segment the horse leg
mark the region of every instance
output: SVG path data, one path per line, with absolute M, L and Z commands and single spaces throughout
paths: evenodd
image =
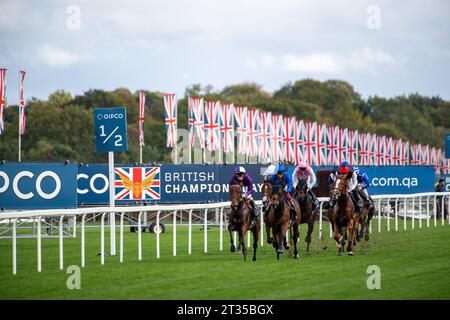
M 288 242 L 287 236 L 285 235 L 283 239 L 283 245 L 285 249 L 285 250 L 289 250 L 290 246 Z
M 342 255 L 340 254 L 339 253 L 341 248 L 341 244 L 342 238 L 340 234 L 340 231 L 337 225 L 337 223 L 336 221 L 333 225 L 334 233 L 334 238 L 336 242 L 336 247 L 338 250 L 338 255 Z
M 354 218 L 354 238 L 353 245 L 356 245 L 356 242 L 359 242 L 360 240 L 358 229 L 360 224 L 361 224 L 361 219 L 363 219 L 363 212 L 361 212 L 360 215 L 357 216 L 355 220 Z
M 340 256 L 344 255 L 343 254 L 345 243 L 345 239 L 346 227 L 344 226 L 342 227 L 337 227 L 338 231 L 338 255 Z
M 368 241 L 369 239 L 370 224 L 371 220 L 375 213 L 375 209 L 373 207 L 368 213 L 367 221 L 365 231 L 365 240 Z
M 294 258 L 299 258 L 297 246 L 297 243 L 299 239 L 300 234 L 299 225 L 300 224 L 295 223 L 293 227 L 293 234 L 294 252 Z
M 245 236 L 245 229 L 244 231 L 243 228 L 239 231 L 239 248 L 242 248 L 242 252 L 244 257 L 244 261 L 246 261 L 246 257 L 247 251 L 245 243 L 245 239 L 244 234 Z
M 270 235 L 270 231 L 271 229 L 269 224 L 267 223 L 264 225 L 266 226 L 266 230 L 267 242 L 268 244 L 272 244 L 273 240 L 273 239 Z
M 236 248 L 234 244 L 232 233 L 231 228 L 229 228 L 230 240 L 231 247 L 230 249 L 232 253 L 235 253 L 236 252 Z
M 285 243 L 286 241 L 286 233 L 287 229 L 286 225 L 282 225 L 281 227 L 280 225 L 280 232 L 278 237 L 277 248 L 277 253 L 284 253 L 283 247 L 282 244 L 282 238 Z
M 348 224 L 349 234 L 349 239 L 347 247 L 347 251 L 348 255 L 354 255 L 353 251 L 354 239 L 355 228 L 354 227 L 355 225 L 354 220 L 355 219 L 351 218 Z
M 256 253 L 258 245 L 259 230 L 259 226 L 257 225 L 252 229 L 253 239 L 253 251 L 254 249 L 253 259 L 251 260 L 256 261 Z
M 305 241 L 307 244 L 307 253 L 309 253 L 309 249 L 312 238 L 312 234 L 314 227 L 314 215 L 312 214 L 308 220 L 308 228 L 307 235 L 305 239 Z

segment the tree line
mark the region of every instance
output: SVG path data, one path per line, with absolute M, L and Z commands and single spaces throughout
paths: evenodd
M 438 97 L 426 97 L 417 93 L 389 98 L 375 96 L 364 99 L 349 83 L 339 80 L 320 81 L 309 79 L 305 79 L 286 84 L 272 94 L 264 90 L 257 83 L 245 83 L 232 85 L 216 90 L 210 85 L 195 84 L 186 88 L 184 97 L 178 98 L 178 128 L 187 128 L 187 101 L 189 96 L 253 107 L 261 110 L 330 125 L 337 125 L 362 132 L 384 135 L 417 143 L 427 144 L 445 150 L 444 134 L 450 132 L 450 102 Z M 86 163 L 96 163 L 107 162 L 107 154 L 95 152 L 95 142 L 93 109 L 103 107 L 127 107 L 127 117 L 128 151 L 116 153 L 116 163 L 136 163 L 139 158 L 138 133 L 139 103 L 139 91 L 133 92 L 125 88 L 119 88 L 113 91 L 91 89 L 80 95 L 73 96 L 64 90 L 55 91 L 45 100 L 34 98 L 29 99 L 26 104 L 26 131 L 22 139 L 22 161 L 63 161 L 67 160 Z M 155 92 L 145 91 L 146 101 L 144 129 L 145 145 L 143 149 L 143 159 L 144 163 L 155 162 L 170 162 L 170 149 L 165 147 L 166 139 L 164 120 L 164 111 L 163 92 Z M 16 161 L 18 157 L 18 106 L 11 105 L 4 109 L 5 130 L 0 137 L 0 160 Z

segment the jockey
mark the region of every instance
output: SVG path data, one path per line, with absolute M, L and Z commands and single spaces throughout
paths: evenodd
M 271 176 L 269 180 L 272 186 L 276 185 L 282 188 L 285 197 L 288 199 L 288 203 L 291 209 L 291 220 L 295 221 L 297 218 L 297 213 L 295 209 L 294 202 L 294 201 L 290 194 L 292 191 L 292 180 L 290 176 L 286 174 L 285 173 L 286 170 L 283 164 L 279 163 L 276 173 Z
M 357 179 L 357 175 L 350 167 L 349 162 L 345 161 L 340 164 L 338 169 L 335 173 L 331 173 L 330 176 L 329 182 L 334 183 L 338 177 L 338 175 L 342 175 L 345 174 L 346 186 L 350 196 L 353 201 L 356 205 L 355 213 L 359 213 L 363 208 L 363 204 L 356 188 L 358 183 Z M 330 202 L 330 203 L 330 209 L 335 204 Z
M 269 181 L 270 177 L 276 172 L 278 168 L 278 164 L 270 164 L 264 172 L 263 175 L 263 181 Z
M 230 180 L 229 185 L 234 185 L 236 184 L 242 187 L 247 187 L 247 191 L 243 193 L 243 198 L 248 199 L 252 207 L 251 210 L 252 216 L 252 220 L 255 221 L 259 218 L 259 213 L 257 209 L 256 205 L 252 197 L 253 187 L 253 182 L 251 176 L 247 174 L 245 168 L 239 165 L 235 170 L 235 171 Z
M 357 180 L 358 182 L 357 187 L 358 191 L 365 201 L 366 200 L 369 204 L 369 210 L 371 210 L 374 206 L 374 205 L 373 201 L 368 193 L 368 192 L 367 188 L 371 186 L 369 177 L 367 175 L 363 169 L 355 166 L 353 169 L 357 176 Z
M 314 172 L 310 166 L 303 162 L 300 162 L 299 164 L 294 170 L 292 178 L 293 182 L 293 188 L 295 189 L 299 181 L 303 179 L 307 179 L 307 191 L 308 193 L 311 197 L 313 201 L 314 207 L 314 209 L 318 209 L 320 205 L 320 203 L 315 195 L 312 191 L 311 188 L 315 185 L 317 180 Z

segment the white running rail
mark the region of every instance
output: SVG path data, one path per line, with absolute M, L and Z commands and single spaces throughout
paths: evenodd
M 184 210 L 189 212 L 188 235 L 188 254 L 192 254 L 192 220 L 193 210 L 204 210 L 204 252 L 208 252 L 208 229 L 207 214 L 211 209 L 220 211 L 219 236 L 219 250 L 223 251 L 224 208 L 230 207 L 230 202 L 219 202 L 221 203 L 200 204 L 153 205 L 122 207 L 100 207 L 69 209 L 34 210 L 0 213 L 0 220 L 10 220 L 12 224 L 12 273 L 17 274 L 17 223 L 18 219 L 36 218 L 38 222 L 37 239 L 37 271 L 42 272 L 42 240 L 40 220 L 44 217 L 59 216 L 59 266 L 62 271 L 64 267 L 63 224 L 64 217 L 81 217 L 81 267 L 85 267 L 85 220 L 87 214 L 101 214 L 100 230 L 101 234 L 101 246 L 100 262 L 103 266 L 105 259 L 105 216 L 109 213 L 120 214 L 119 239 L 119 255 L 120 263 L 124 262 L 124 213 L 139 212 L 138 219 L 138 260 L 142 260 L 143 256 L 142 248 L 141 217 L 143 213 L 156 212 L 156 227 L 160 224 L 161 213 L 173 212 L 173 256 L 177 254 L 176 228 L 177 222 L 176 213 Z M 376 203 L 378 214 L 375 218 L 378 222 L 377 228 L 380 233 L 382 218 L 386 218 L 386 227 L 390 232 L 390 216 L 394 216 L 394 230 L 398 232 L 398 218 L 404 218 L 404 230 L 406 230 L 406 219 L 410 218 L 412 222 L 412 228 L 415 229 L 415 221 L 418 220 L 420 229 L 422 225 L 422 220 L 426 219 L 427 227 L 430 227 L 430 219 L 433 218 L 434 226 L 437 226 L 438 204 L 441 209 L 441 224 L 444 225 L 444 210 L 447 205 L 447 212 L 450 212 L 450 192 L 438 193 L 428 193 L 388 195 L 377 195 L 372 197 Z M 319 215 L 319 239 L 322 239 L 323 213 L 323 205 L 329 198 L 318 198 L 321 203 Z M 156 258 L 160 258 L 160 233 L 156 232 Z M 263 219 L 261 219 L 260 246 L 264 246 L 264 238 Z M 255 201 L 258 206 L 262 205 L 261 201 Z M 450 224 L 450 215 L 447 215 L 449 226 Z

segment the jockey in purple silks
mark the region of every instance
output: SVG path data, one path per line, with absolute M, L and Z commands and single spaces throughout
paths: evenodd
M 248 199 L 252 207 L 251 212 L 252 220 L 256 222 L 259 217 L 259 213 L 256 207 L 256 205 L 252 197 L 253 187 L 253 181 L 250 175 L 246 173 L 245 167 L 238 166 L 235 171 L 230 180 L 229 185 L 239 185 L 242 187 L 247 187 L 247 191 L 243 193 L 244 199 Z M 252 225 L 254 224 L 252 221 Z

